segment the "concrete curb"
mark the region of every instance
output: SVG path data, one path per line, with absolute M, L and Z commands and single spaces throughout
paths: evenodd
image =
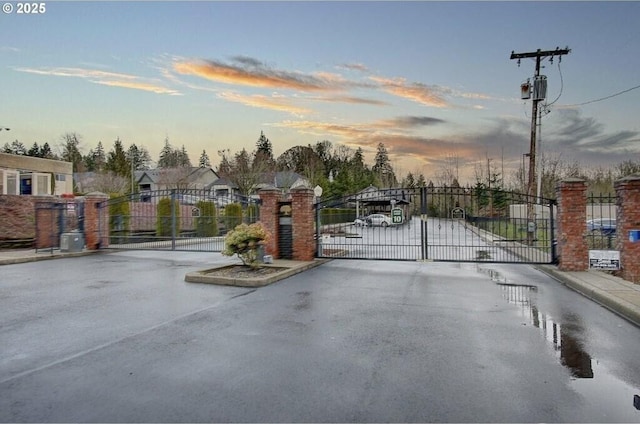
M 323 264 L 332 259 L 314 259 L 316 260 L 301 262 L 302 261 L 280 260 L 275 260 L 272 265 L 264 265 L 268 267 L 283 268 L 282 271 L 267 275 L 263 277 L 247 278 L 235 278 L 211 275 L 206 275 L 217 268 L 222 268 L 235 265 L 226 265 L 188 273 L 185 276 L 184 282 L 224 285 L 243 287 L 262 287 L 268 285 Z
M 633 284 L 617 277 L 611 276 L 594 275 L 594 271 L 574 272 L 561 272 L 555 267 L 547 265 L 539 265 L 535 268 L 546 274 L 563 284 L 631 322 L 640 328 L 640 306 L 626 300 L 623 295 L 640 296 L 640 288 Z
M 75 252 L 45 252 L 33 253 L 26 255 L 21 255 L 13 257 L 0 258 L 0 265 L 6 265 L 26 263 L 31 262 L 64 258 L 85 256 L 89 255 L 106 253 L 99 250 L 87 250 L 89 251 Z

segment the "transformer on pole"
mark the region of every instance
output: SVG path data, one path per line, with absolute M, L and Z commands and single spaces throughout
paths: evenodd
M 536 191 L 536 138 L 538 114 L 538 103 L 546 98 L 547 84 L 546 76 L 540 75 L 541 61 L 543 58 L 550 57 L 552 61 L 554 56 L 558 56 L 560 61 L 562 56 L 570 52 L 570 48 L 560 49 L 558 47 L 554 50 L 542 51 L 539 48 L 536 52 L 516 53 L 513 50 L 509 59 L 517 59 L 519 65 L 522 58 L 535 58 L 536 62 L 533 83 L 533 90 L 529 89 L 533 96 L 532 101 L 532 119 L 530 136 L 529 169 L 527 193 L 528 197 L 527 204 L 528 229 L 527 236 L 528 243 L 532 245 L 535 238 L 535 232 L 536 218 L 534 204 L 531 200 L 535 195 Z M 521 96 L 524 96 L 524 88 L 521 84 Z

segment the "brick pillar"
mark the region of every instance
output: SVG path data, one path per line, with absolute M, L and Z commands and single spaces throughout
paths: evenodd
M 60 232 L 59 218 L 60 210 L 55 208 L 55 204 L 60 202 L 56 198 L 50 197 L 39 197 L 34 202 L 34 213 L 37 225 L 35 229 L 35 249 L 53 248 L 59 245 L 58 235 Z
M 102 247 L 107 247 L 109 243 L 109 211 L 107 207 L 103 208 L 99 208 L 100 203 L 108 200 L 108 195 L 97 192 L 84 195 L 84 230 L 85 244 L 88 250 L 96 250 Z
M 560 182 L 556 188 L 558 203 L 558 232 L 557 236 L 559 260 L 558 268 L 562 271 L 586 271 L 588 267 L 588 246 L 584 234 L 586 230 L 586 196 L 587 184 L 583 179 L 571 178 Z
M 278 239 L 278 203 L 281 197 L 281 191 L 274 188 L 269 188 L 258 191 L 262 203 L 260 209 L 260 221 L 271 236 L 265 243 L 265 254 L 272 255 L 274 259 L 279 258 Z
M 616 223 L 617 243 L 616 248 L 620 251 L 621 273 L 621 277 L 626 280 L 635 283 L 640 283 L 640 242 L 633 242 L 629 240 L 629 230 L 640 230 L 640 174 L 634 174 L 616 181 L 614 185 L 617 197 Z
M 316 244 L 314 239 L 315 231 L 315 222 L 313 202 L 314 202 L 314 192 L 312 188 L 299 188 L 290 189 L 292 202 L 293 250 L 293 260 L 308 261 L 313 260 L 316 254 Z

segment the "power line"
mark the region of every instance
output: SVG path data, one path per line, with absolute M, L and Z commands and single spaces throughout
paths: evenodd
M 638 85 L 622 91 L 621 91 L 611 95 L 596 99 L 581 103 L 568 105 L 563 105 L 561 106 L 568 107 L 581 106 L 601 101 L 609 99 L 634 90 L 640 88 L 640 85 Z
M 560 79 L 560 83 L 561 83 L 560 87 L 560 91 L 557 97 L 552 102 L 545 105 L 547 107 L 553 105 L 561 96 L 563 92 L 563 77 L 560 65 L 561 61 L 558 61 L 558 68 Z

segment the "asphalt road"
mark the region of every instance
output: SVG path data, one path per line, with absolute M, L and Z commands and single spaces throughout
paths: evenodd
M 640 393 L 640 329 L 526 265 L 471 264 L 336 260 L 258 290 L 185 283 L 184 274 L 230 260 L 214 253 L 126 252 L 3 266 L 0 270 L 0 422 L 569 422 L 640 422 L 640 412 L 633 407 L 633 396 Z

